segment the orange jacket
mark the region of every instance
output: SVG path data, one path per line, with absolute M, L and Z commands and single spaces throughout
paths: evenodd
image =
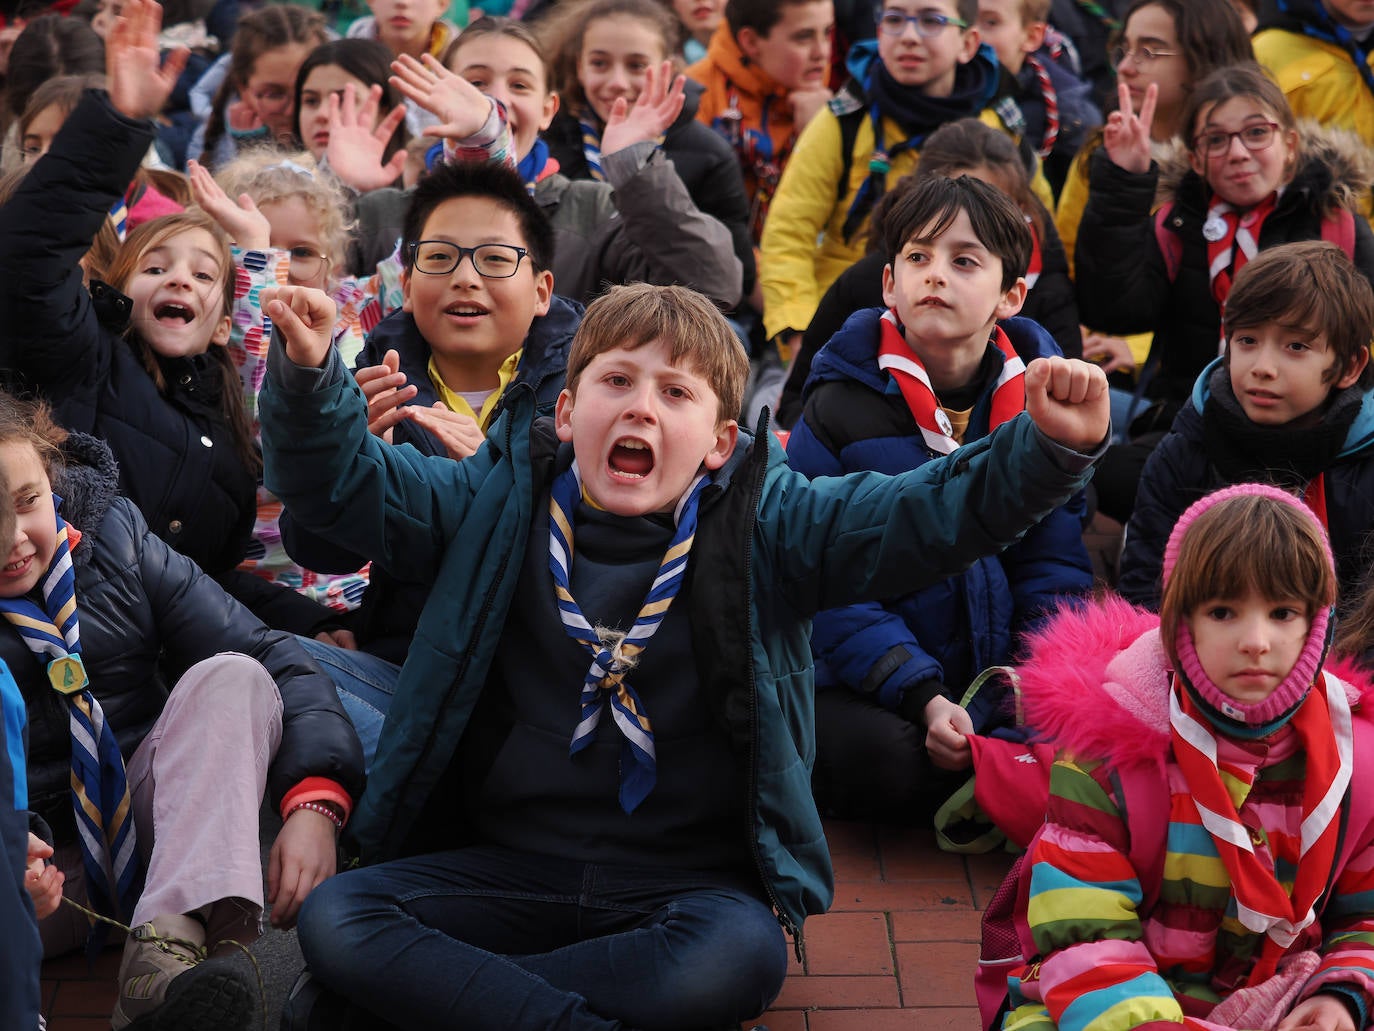
M 721 133 L 736 150 L 753 210 L 751 229 L 756 243 L 760 239 L 762 218 L 796 138 L 792 107 L 788 91 L 755 65 L 742 53 L 727 22 L 723 18 L 710 40 L 706 57 L 687 68 L 686 74 L 705 87 L 696 116 L 697 120 Z M 741 133 L 751 134 L 757 143 L 766 135 L 770 144 L 761 155 L 757 148 L 741 144 Z

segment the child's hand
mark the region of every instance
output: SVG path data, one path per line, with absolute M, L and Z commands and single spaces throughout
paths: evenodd
M 393 427 L 405 417 L 402 406 L 416 396 L 418 388 L 407 383 L 407 377 L 399 371 L 399 353 L 395 350 L 390 350 L 385 353 L 382 365 L 360 368 L 355 374 L 355 379 L 367 400 L 369 431 L 389 443 L 393 443 Z
M 685 99 L 685 76 L 672 77 L 672 62 L 665 61 L 657 68 L 651 64 L 646 68 L 644 85 L 633 106 L 622 97 L 615 101 L 602 133 L 601 148 L 603 155 L 610 155 L 639 142 L 656 139 L 670 127 L 681 112 Z
M 322 368 L 330 351 L 337 312 L 336 305 L 328 295 L 319 289 L 299 286 L 277 286 L 264 289 L 260 298 L 262 307 L 277 328 L 285 342 L 287 358 L 300 367 Z
M 1346 1006 L 1334 996 L 1317 994 L 1294 1006 L 1287 1016 L 1277 1026 L 1277 1031 L 1356 1031 L 1356 1026 Z
M 391 64 L 393 72 L 390 81 L 406 98 L 437 117 L 440 124 L 424 128 L 423 135 L 459 140 L 472 136 L 481 130 L 491 113 L 493 101 L 464 78 L 452 72 L 430 54 L 423 55 L 422 61 L 404 54 Z
M 342 103 L 337 94 L 331 94 L 328 103 L 329 137 L 325 158 L 331 170 L 342 182 L 361 193 L 392 185 L 402 173 L 406 158 L 404 148 L 399 149 L 385 165 L 382 160 L 390 139 L 405 117 L 405 105 L 400 103 L 378 123 L 377 119 L 382 93 L 382 86 L 373 84 L 360 107 L 357 103 L 354 83 L 349 83 L 344 87 Z
M 1083 354 L 1086 359 L 1098 365 L 1106 375 L 1117 371 L 1132 372 L 1136 367 L 1135 357 L 1127 341 L 1123 338 L 1090 332 L 1086 327 L 1080 327 L 1083 339 Z
M 301 905 L 312 890 L 337 871 L 336 826 L 327 816 L 309 809 L 296 809 L 289 814 L 270 851 L 268 870 L 268 902 L 272 905 L 271 922 L 274 927 L 287 928 L 294 926 Z
M 235 244 L 245 250 L 266 250 L 270 245 L 271 228 L 267 218 L 259 211 L 249 194 L 240 195 L 237 204 L 229 198 L 207 169 L 194 160 L 189 160 L 187 164 L 188 176 L 194 202 L 215 220 Z
M 938 695 L 925 705 L 924 718 L 927 728 L 925 746 L 931 761 L 942 769 L 959 770 L 968 768 L 972 762 L 972 751 L 966 736 L 975 732 L 970 716 L 960 705 L 942 696 Z
M 429 431 L 444 444 L 448 457 L 455 460 L 461 460 L 474 454 L 486 438 L 475 419 L 469 416 L 451 411 L 437 401 L 432 407 L 409 406 L 403 410 L 403 416 Z
M 1106 437 L 1110 428 L 1110 406 L 1106 376 L 1098 367 L 1079 360 L 1052 357 L 1033 360 L 1027 367 L 1024 380 L 1027 412 L 1042 432 L 1063 446 L 1082 452 L 1093 451 Z
M 189 52 L 184 46 L 172 50 L 163 63 L 158 46 L 158 36 L 161 29 L 161 7 L 153 0 L 126 0 L 106 42 L 107 88 L 110 99 L 115 109 L 130 119 L 153 118 L 161 112 L 189 57 Z
M 62 889 L 65 877 L 59 867 L 46 865 L 44 861 L 53 855 L 53 848 L 30 831 L 28 838 L 27 859 L 24 880 L 24 885 L 33 902 L 38 919 L 44 919 L 54 913 L 60 905 L 63 897 Z
M 811 120 L 832 98 L 832 92 L 823 85 L 811 88 L 794 90 L 787 95 L 792 107 L 795 130 L 799 133 Z
M 1142 174 L 1148 171 L 1151 163 L 1150 146 L 1150 131 L 1156 107 L 1158 88 L 1153 82 L 1148 86 L 1138 116 L 1133 110 L 1129 89 L 1124 82 L 1119 84 L 1119 109 L 1108 116 L 1104 129 L 1103 140 L 1108 155 L 1114 164 L 1129 172 Z

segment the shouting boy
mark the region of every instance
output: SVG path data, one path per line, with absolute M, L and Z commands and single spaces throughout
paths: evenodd
M 462 463 L 425 457 L 370 436 L 359 392 L 329 348 L 333 303 L 320 291 L 283 287 L 266 298 L 277 331 L 262 408 L 268 484 L 303 523 L 403 573 L 433 582 L 357 816 L 355 844 L 368 864 L 313 892 L 300 937 L 315 978 L 351 1003 L 407 1027 L 718 1027 L 761 1013 L 779 992 L 787 966 L 783 927 L 798 939 L 803 919 L 828 907 L 833 889 L 829 855 L 808 781 L 814 748 L 809 617 L 820 608 L 897 594 L 931 582 L 1005 546 L 1082 487 L 1109 426 L 1105 379 L 1095 367 L 1055 358 L 1027 370 L 1027 418 L 1017 418 L 957 457 L 896 478 L 870 474 L 813 483 L 789 469 L 775 437 L 744 433 L 735 423 L 749 366 L 742 345 L 707 299 L 680 287 L 619 286 L 591 305 L 576 336 L 553 420 L 537 419 L 532 391 L 515 386 L 485 445 Z

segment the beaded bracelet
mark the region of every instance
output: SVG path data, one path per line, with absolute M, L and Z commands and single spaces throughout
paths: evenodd
M 336 830 L 342 831 L 344 824 L 343 818 L 330 806 L 315 801 L 304 801 L 295 804 L 287 814 L 288 817 L 297 810 L 305 809 L 326 816 L 335 826 Z

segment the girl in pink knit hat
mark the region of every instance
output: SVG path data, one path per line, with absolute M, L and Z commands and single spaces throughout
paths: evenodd
M 1010 979 L 1009 999 L 987 1026 L 1023 1030 L 1153 1028 L 1361 1031 L 1374 1011 L 1374 725 L 1361 701 L 1367 685 L 1323 669 L 1337 588 L 1323 527 L 1299 500 L 1273 487 L 1245 483 L 1208 495 L 1183 513 L 1167 545 L 1159 618 L 1114 599 L 1059 616 L 1034 639 L 1021 678 L 1027 722 L 1062 750 L 1052 770 L 1047 817 L 1019 871 L 1022 905 L 1015 916 L 1027 962 Z

